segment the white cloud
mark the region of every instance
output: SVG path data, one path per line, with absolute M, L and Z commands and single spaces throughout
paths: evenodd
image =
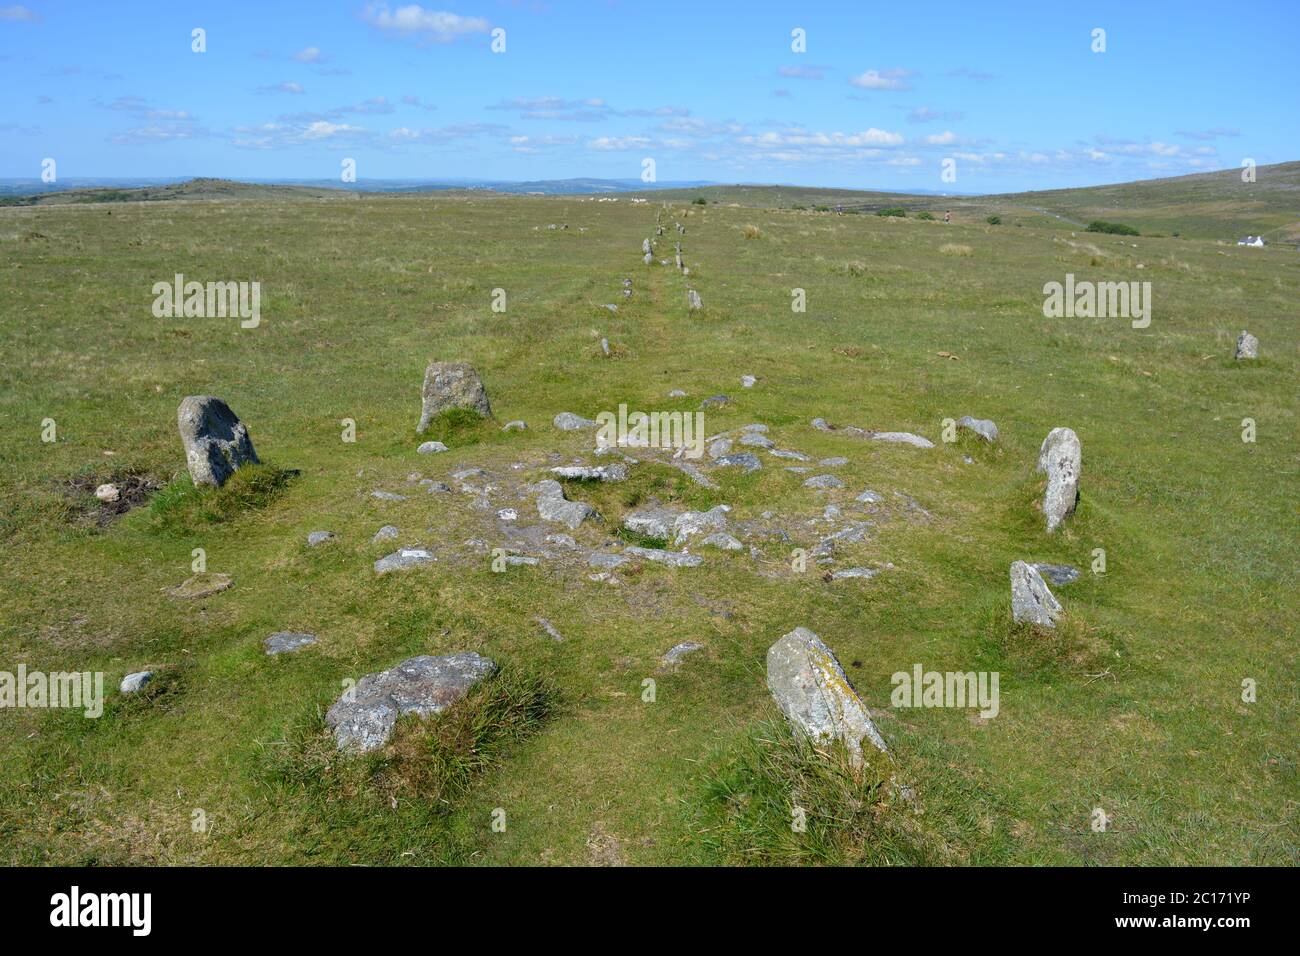
M 887 91 L 909 91 L 912 87 L 905 80 L 913 75 L 913 71 L 899 68 L 894 68 L 881 71 L 871 70 L 850 78 L 849 82 L 853 85 L 863 89 Z
M 943 133 L 927 135 L 923 138 L 923 142 L 928 145 L 952 145 L 958 141 L 957 135 L 951 131 L 944 131 Z
M 34 23 L 39 22 L 41 18 L 39 14 L 32 10 L 22 5 L 11 5 L 0 8 L 0 20 L 18 22 L 23 22 Z
M 778 75 L 789 78 L 820 80 L 824 77 L 825 68 L 818 66 L 781 66 L 778 70 Z
M 283 93 L 296 95 L 306 93 L 305 89 L 299 83 L 291 81 L 287 81 L 276 85 L 259 87 L 256 92 L 260 94 L 270 94 Z
M 320 49 L 314 46 L 309 46 L 298 52 L 292 55 L 292 59 L 299 62 L 308 63 L 318 63 L 323 62 L 325 58 Z
M 435 42 L 446 43 L 471 34 L 487 33 L 491 27 L 489 21 L 480 17 L 468 17 L 445 11 L 427 10 L 416 4 L 410 4 L 390 10 L 386 3 L 371 3 L 365 10 L 364 19 L 376 28 L 404 36 L 419 36 Z
M 624 137 L 601 137 L 590 140 L 586 143 L 587 148 L 600 151 L 614 151 L 632 149 L 649 145 L 653 141 L 647 136 L 626 136 Z

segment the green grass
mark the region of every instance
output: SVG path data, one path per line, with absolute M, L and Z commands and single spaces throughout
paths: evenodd
M 1179 184 L 1164 209 L 1159 189 L 1104 216 L 1185 238 L 1107 236 L 1021 205 L 954 207 L 953 225 L 918 219 L 907 202 L 908 218 L 814 213 L 808 192 L 694 191 L 640 205 L 484 193 L 143 203 L 38 205 L 0 209 L 0 332 L 7 346 L 0 373 L 0 668 L 104 670 L 110 701 L 99 721 L 64 712 L 12 711 L 0 718 L 0 860 L 35 863 L 537 863 L 862 862 L 1181 865 L 1297 863 L 1296 456 L 1296 257 L 1282 248 L 1242 250 L 1215 241 L 1251 209 L 1215 215 Z M 704 550 L 700 569 L 630 564 L 613 587 L 558 559 L 497 574 L 469 541 L 504 542 L 471 494 L 428 494 L 412 480 L 482 466 L 501 484 L 549 477 L 548 467 L 592 459 L 592 435 L 552 429 L 558 411 L 687 410 L 722 392 L 732 403 L 705 412 L 707 435 L 761 420 L 779 445 L 819 458 L 846 455 L 843 491 L 815 492 L 764 452 L 761 472 L 714 471 L 715 491 L 643 456 L 624 484 L 566 483 L 604 518 L 573 533 L 585 548 L 608 541 L 626 512 L 652 499 L 698 510 L 726 502 L 760 557 Z M 484 709 L 504 732 L 483 750 L 439 749 L 440 720 L 409 729 L 411 747 L 343 768 L 318 723 L 342 684 L 415 655 L 475 650 L 553 688 L 563 704 L 536 721 Z M 771 731 L 764 657 L 773 640 L 803 624 L 831 646 L 876 719 L 924 812 L 919 816 L 860 788 Z M 174 416 L 186 394 L 220 395 L 246 423 L 264 465 L 213 493 L 189 485 Z M 890 708 L 890 675 L 917 663 L 936 670 L 999 670 L 1002 713 L 982 723 L 963 710 Z M 1041 287 L 1069 272 L 1080 281 L 1151 280 L 1155 314 L 1146 331 L 1109 319 L 1044 320 Z M 149 289 L 178 271 L 190 278 L 261 280 L 263 322 L 152 318 Z M 866 487 L 887 497 L 865 541 L 837 549 L 834 567 L 894 565 L 868 583 L 791 571 L 791 550 L 814 545 L 825 505 L 845 507 Z M 449 418 L 416 437 L 422 371 L 430 360 L 469 360 L 483 374 L 498 423 Z M 1034 464 L 1040 441 L 1057 424 L 1073 427 L 1083 442 L 1082 501 L 1058 534 L 1044 534 Z M 1015 559 L 1071 563 L 1087 573 L 1057 592 L 1067 616 L 1052 636 L 1010 627 L 1007 567 Z M 685 223 L 684 253 L 707 311 L 689 315 L 679 273 L 639 261 L 662 201 L 664 221 Z M 145 474 L 160 484 L 150 502 L 104 524 L 84 519 L 91 480 Z M 779 812 L 798 780 L 848 824 L 795 842 Z M 392 546 L 370 540 L 384 523 L 439 554 L 436 565 L 376 578 L 370 564 Z M 813 430 L 812 417 L 873 429 L 919 431 L 939 446 L 925 451 Z M 179 600 L 166 590 L 192 576 L 195 549 L 234 586 L 207 599 Z M 997 421 L 1000 445 L 939 442 L 942 421 L 968 414 Z M 317 645 L 268 659 L 261 642 L 276 630 L 311 631 Z M 122 675 L 148 667 L 169 676 L 139 700 L 115 695 Z M 1242 327 L 1261 338 L 1261 361 L 1234 363 L 1232 345 Z M 285 753 L 330 763 L 286 777 L 270 766 Z M 660 655 L 687 639 L 705 647 L 663 673 Z M 1117 821 L 1104 836 L 1088 828 L 1096 805 Z M 448 453 L 416 455 L 424 439 L 445 440 Z M 790 311 L 793 287 L 807 290 L 807 313 Z M 1240 441 L 1242 418 L 1257 420 L 1258 441 Z M 309 549 L 310 530 L 333 530 L 333 542 Z M 1241 701 L 1242 679 L 1258 681 L 1258 702 Z M 1095 548 L 1106 550 L 1106 573 L 1088 572 Z M 496 287 L 508 290 L 508 312 L 490 310 Z M 604 336 L 621 351 L 613 362 L 593 346 Z M 43 419 L 56 420 L 58 441 L 41 442 Z M 405 502 L 372 499 L 375 488 L 407 494 Z M 491 829 L 493 809 L 507 811 L 506 832 Z M 343 419 L 356 421 L 356 443 L 342 441 Z

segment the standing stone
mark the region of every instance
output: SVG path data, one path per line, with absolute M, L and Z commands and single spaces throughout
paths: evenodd
M 1022 561 L 1015 561 L 1010 568 L 1010 575 L 1013 619 L 1018 623 L 1028 623 L 1050 628 L 1055 627 L 1055 620 L 1062 609 L 1037 568 Z
M 849 750 L 853 764 L 859 765 L 863 762 L 862 741 L 866 739 L 883 753 L 888 749 L 833 653 L 812 631 L 798 626 L 772 645 L 767 653 L 767 685 L 783 713 L 796 730 L 817 741 L 841 740 Z
M 1043 499 L 1043 510 L 1046 517 L 1046 530 L 1051 534 L 1064 519 L 1074 512 L 1078 497 L 1078 488 L 1081 469 L 1081 444 L 1076 434 L 1069 428 L 1058 427 L 1049 432 L 1040 449 L 1037 472 L 1047 472 L 1048 482 Z
M 195 486 L 221 487 L 238 468 L 247 463 L 259 463 L 246 427 L 223 400 L 210 396 L 187 396 L 180 404 L 178 411 L 178 426 L 185 451 L 188 469 Z
M 652 254 L 652 244 L 650 238 L 643 239 L 642 248 L 643 254 L 648 255 Z
M 1237 338 L 1235 355 L 1235 359 L 1239 360 L 1246 359 L 1257 359 L 1259 342 L 1257 338 L 1248 332 L 1243 330 Z
M 408 659 L 389 670 L 365 675 L 328 710 L 325 722 L 334 732 L 338 749 L 366 752 L 379 748 L 388 740 L 398 717 L 409 713 L 425 718 L 443 711 L 460 699 L 478 682 L 496 672 L 496 663 L 471 651 L 441 656 L 419 656 Z
M 690 289 L 688 292 L 688 307 L 690 311 L 697 311 L 703 308 L 701 297 L 696 290 Z
M 431 362 L 426 369 L 422 390 L 422 414 L 416 431 L 421 434 L 428 428 L 433 418 L 443 411 L 452 408 L 463 408 L 472 410 L 484 417 L 491 417 L 492 413 L 485 387 L 478 373 L 467 363 L 445 362 Z

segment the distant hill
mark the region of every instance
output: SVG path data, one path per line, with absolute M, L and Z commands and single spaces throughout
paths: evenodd
M 332 181 L 246 182 L 209 178 L 151 183 L 90 181 L 70 182 L 55 190 L 31 180 L 0 180 L 0 205 L 42 205 L 64 203 L 237 200 L 352 199 L 362 192 L 408 193 L 444 190 L 476 190 L 518 194 L 567 195 L 623 194 L 685 203 L 704 198 L 707 202 L 769 208 L 841 209 L 848 213 L 867 214 L 899 208 L 911 217 L 923 212 L 938 216 L 948 209 L 960 222 L 999 216 L 1004 224 L 1083 229 L 1094 220 L 1122 223 L 1146 233 L 1233 241 L 1246 234 L 1262 234 L 1269 243 L 1300 244 L 1300 161 L 1257 167 L 1255 183 L 1242 183 L 1239 169 L 1094 187 L 987 195 L 888 192 L 779 185 L 721 185 L 704 182 L 670 182 L 648 185 L 636 179 L 583 178 L 510 182 L 479 180 L 386 180 L 343 186 Z
M 639 179 L 574 178 L 561 180 L 503 181 L 468 179 L 429 180 L 366 180 L 353 184 L 343 184 L 335 180 L 238 181 L 216 178 L 197 178 L 185 180 L 120 180 L 98 179 L 69 180 L 53 186 L 36 180 L 0 180 L 0 205 L 39 205 L 67 203 L 211 199 L 332 198 L 359 192 L 420 192 L 454 190 L 484 190 L 504 193 L 558 195 L 638 192 L 649 190 L 694 188 L 709 185 L 703 181 L 683 181 L 648 185 Z
M 1255 183 L 1242 183 L 1239 169 L 1102 186 L 1006 194 L 949 196 L 782 186 L 715 186 L 692 190 L 669 191 L 658 196 L 687 202 L 699 196 L 711 202 L 767 207 L 843 208 L 846 212 L 870 214 L 894 207 L 911 215 L 926 211 L 940 217 L 946 209 L 962 222 L 998 215 L 1005 223 L 1082 229 L 1095 220 L 1131 225 L 1143 233 L 1232 240 L 1247 234 L 1263 234 L 1267 242 L 1300 242 L 1300 161 L 1257 167 Z

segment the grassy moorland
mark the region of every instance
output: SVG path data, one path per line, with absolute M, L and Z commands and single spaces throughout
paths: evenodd
M 104 670 L 109 702 L 99 720 L 64 711 L 0 711 L 0 861 L 35 863 L 559 864 L 574 863 L 1295 864 L 1297 860 L 1297 398 L 1296 253 L 1199 239 L 1088 235 L 1051 216 L 938 222 L 674 201 L 658 253 L 670 261 L 677 220 L 691 277 L 639 260 L 661 204 L 441 193 L 434 195 L 54 205 L 0 209 L 0 494 L 0 669 Z M 503 482 L 539 478 L 555 461 L 591 460 L 591 435 L 553 429 L 556 412 L 690 410 L 719 392 L 733 402 L 705 413 L 708 434 L 763 421 L 780 447 L 847 459 L 842 491 L 815 491 L 768 454 L 756 475 L 714 470 L 715 491 L 647 458 L 624 484 L 569 488 L 604 517 L 573 534 L 592 548 L 641 500 L 733 505 L 732 520 L 786 533 L 748 538 L 758 554 L 706 551 L 699 569 L 633 565 L 611 586 L 562 558 L 493 574 L 485 548 L 509 542 L 469 494 L 428 495 L 411 480 L 481 466 Z M 787 737 L 763 684 L 767 646 L 798 624 L 814 629 L 838 655 L 896 755 L 852 779 Z M 503 670 L 443 718 L 403 726 L 386 752 L 365 760 L 335 755 L 320 718 L 348 680 L 416 655 L 469 649 L 491 656 Z M 265 465 L 206 495 L 188 485 L 174 414 L 186 394 L 218 394 L 244 419 Z M 432 358 L 472 361 L 484 377 L 498 421 L 525 419 L 526 432 L 444 423 L 445 455 L 416 455 L 420 376 Z M 1152 282 L 1153 321 L 1141 331 L 1122 319 L 1044 319 L 1043 283 L 1080 279 Z M 151 287 L 173 277 L 262 282 L 262 321 L 153 318 Z M 925 669 L 1000 673 L 1000 712 L 890 708 L 891 673 Z M 833 567 L 893 565 L 871 580 L 824 581 L 819 566 L 797 574 L 788 556 L 835 527 L 817 518 L 869 487 L 885 495 L 867 539 L 837 550 Z M 1040 440 L 1057 424 L 1073 427 L 1084 445 L 1081 503 L 1059 534 L 1043 533 L 1034 464 Z M 1007 566 L 1016 559 L 1074 563 L 1084 578 L 1057 590 L 1068 618 L 1053 636 L 1010 627 Z M 384 523 L 439 555 L 437 564 L 377 578 L 370 564 L 393 547 L 370 541 Z M 199 601 L 172 597 L 198 547 L 234 587 Z M 874 443 L 809 427 L 819 415 L 834 423 L 925 434 L 935 449 Z M 941 421 L 969 414 L 997 421 L 998 446 L 940 442 Z M 1077 213 L 1176 230 L 1177 196 L 1158 218 L 1076 196 Z M 134 475 L 141 506 L 106 516 L 90 490 Z M 292 655 L 265 657 L 261 641 L 278 630 L 312 631 L 320 643 Z M 1263 343 L 1258 363 L 1233 362 L 1233 340 L 1246 327 Z M 160 675 L 146 694 L 118 695 L 122 675 L 149 667 Z M 686 639 L 706 647 L 660 674 L 660 655 Z M 808 810 L 808 833 L 790 832 L 793 804 Z M 309 549 L 308 531 L 333 530 L 334 542 Z M 899 801 L 889 775 L 914 788 L 915 801 Z M 1097 806 L 1113 820 L 1104 834 L 1089 828 Z M 1106 573 L 1089 572 L 1094 548 L 1106 550 Z M 807 290 L 807 312 L 791 312 L 794 287 Z M 372 499 L 375 488 L 409 494 L 405 502 Z M 687 314 L 688 280 L 706 307 Z M 342 419 L 356 421 L 356 442 L 341 441 Z M 1242 419 L 1256 421 L 1257 441 L 1242 442 Z M 55 420 L 58 441 L 42 442 L 43 419 Z M 491 311 L 494 288 L 509 296 L 505 313 Z M 1244 678 L 1259 686 L 1255 703 L 1242 702 Z

